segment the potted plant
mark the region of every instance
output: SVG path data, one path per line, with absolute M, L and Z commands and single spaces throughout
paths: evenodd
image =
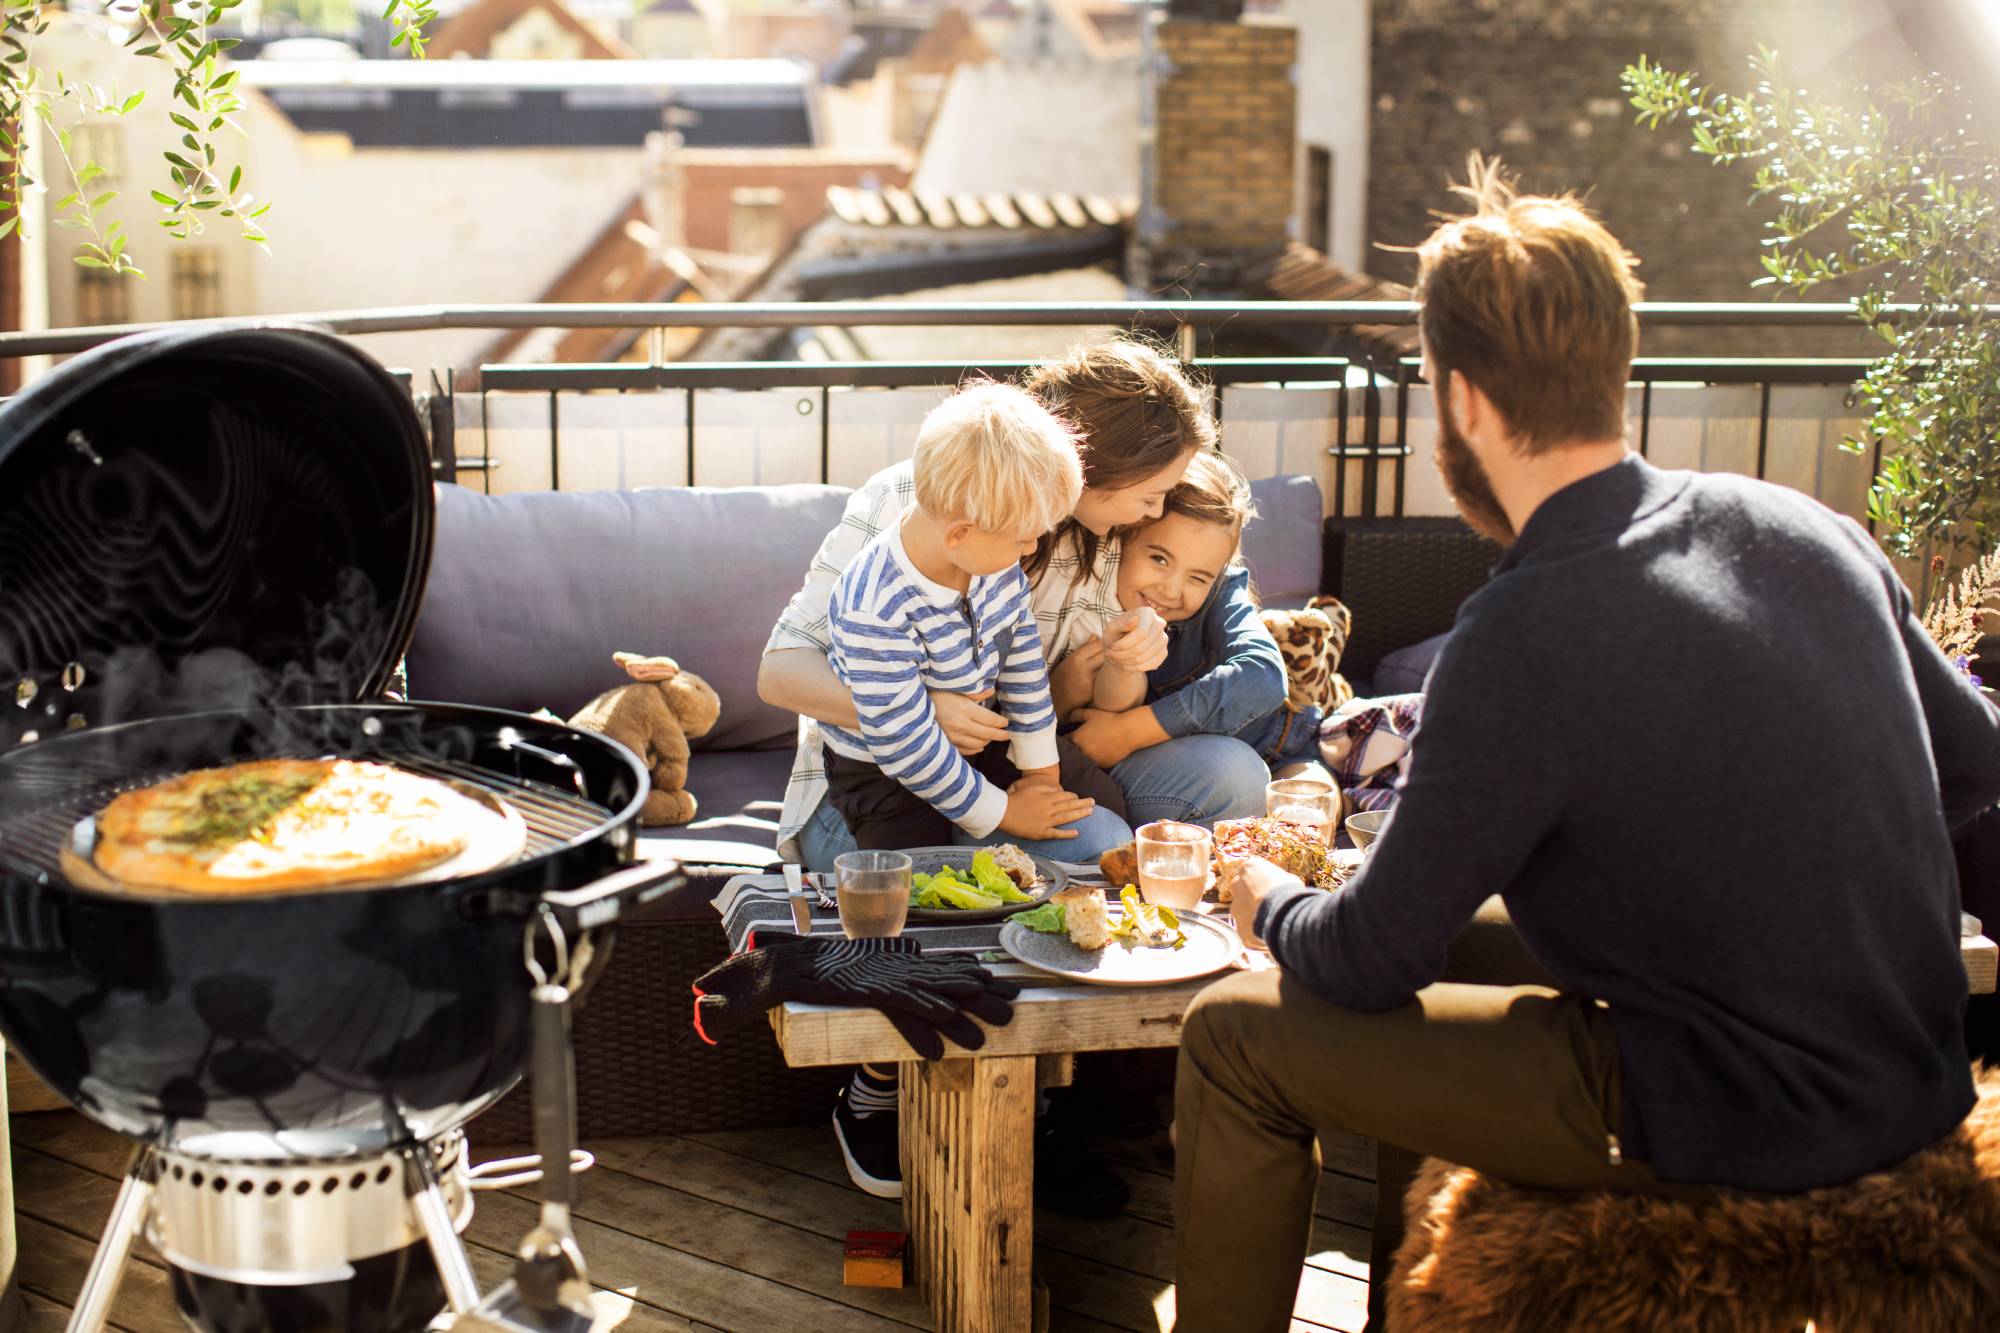
M 1760 282 L 1800 294 L 1842 280 L 1865 281 L 1868 289 L 1854 301 L 1855 319 L 1888 346 L 1854 388 L 1871 411 L 1865 433 L 1845 442 L 1856 451 L 1882 446 L 1867 511 L 1890 554 L 1926 561 L 1929 589 L 1950 586 L 1953 574 L 2000 538 L 2000 362 L 1988 332 L 1992 302 L 2000 292 L 2000 156 L 1961 90 L 1935 77 L 1859 92 L 1842 102 L 1787 88 L 1776 55 L 1766 49 L 1750 62 L 1758 82 L 1740 96 L 1700 85 L 1694 73 L 1669 71 L 1642 58 L 1623 73 L 1623 85 L 1644 124 L 1685 119 L 1696 151 L 1720 163 L 1754 167 L 1754 198 L 1775 198 L 1782 207 L 1767 227 Z

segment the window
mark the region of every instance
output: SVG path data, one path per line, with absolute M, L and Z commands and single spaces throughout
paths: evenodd
M 782 246 L 785 238 L 782 219 L 783 191 L 774 187 L 736 187 L 731 195 L 730 249 L 738 255 L 767 256 L 775 254 Z
M 173 315 L 178 319 L 218 318 L 223 312 L 219 255 L 213 246 L 181 247 L 173 251 L 172 288 Z
M 95 163 L 105 174 L 92 180 L 89 190 L 92 195 L 118 184 L 124 174 L 123 149 L 121 128 L 118 124 L 86 121 L 74 127 L 71 132 L 72 152 L 79 170 L 86 162 Z
M 82 326 L 95 326 L 130 323 L 130 285 L 135 279 L 102 270 L 77 268 L 77 323 Z
M 1305 224 L 1305 242 L 1323 255 L 1331 252 L 1331 213 L 1333 202 L 1333 156 L 1330 150 L 1317 146 L 1307 146 L 1307 176 Z

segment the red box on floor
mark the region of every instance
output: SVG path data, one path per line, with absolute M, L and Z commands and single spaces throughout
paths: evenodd
M 905 1262 L 909 1234 L 902 1232 L 850 1231 L 846 1237 L 843 1249 L 843 1285 L 901 1289 L 905 1284 Z

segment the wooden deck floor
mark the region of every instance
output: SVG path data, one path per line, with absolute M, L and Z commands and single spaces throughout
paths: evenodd
M 605 1309 L 627 1333 L 856 1333 L 932 1327 L 919 1293 L 842 1287 L 840 1241 L 850 1229 L 900 1229 L 900 1206 L 865 1195 L 848 1183 L 829 1129 L 801 1127 L 593 1143 L 600 1165 L 579 1179 L 578 1234 Z M 1118 1160 L 1134 1192 L 1126 1214 L 1112 1221 L 1085 1221 L 1037 1212 L 1037 1268 L 1051 1289 L 1053 1330 L 1156 1332 L 1172 1322 L 1171 1149 L 1160 1134 L 1144 1141 L 1095 1145 Z M 127 1151 L 121 1141 L 69 1111 L 15 1115 L 11 1121 L 22 1283 L 32 1305 L 34 1330 L 59 1330 L 77 1293 L 114 1196 Z M 1374 1159 L 1372 1141 L 1328 1144 L 1310 1257 L 1302 1278 L 1292 1333 L 1356 1332 L 1364 1321 Z M 510 1248 L 531 1224 L 534 1208 L 526 1193 L 480 1194 L 467 1239 L 482 1285 L 504 1280 Z M 129 1333 L 177 1333 L 181 1328 L 158 1257 L 142 1246 L 125 1277 L 112 1320 Z

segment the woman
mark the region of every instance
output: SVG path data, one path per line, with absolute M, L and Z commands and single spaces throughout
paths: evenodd
M 1125 340 L 1079 348 L 1034 370 L 1024 385 L 1083 433 L 1084 490 L 1070 521 L 1048 537 L 1027 563 L 1045 652 L 1053 665 L 1123 616 L 1116 597 L 1118 529 L 1159 517 L 1165 498 L 1197 451 L 1214 446 L 1215 429 L 1201 396 L 1177 363 L 1145 343 Z M 1080 794 L 1040 839 L 1013 840 L 1032 852 L 1083 862 L 1130 838 L 1129 825 L 1165 817 L 1201 822 L 1260 813 L 1268 770 L 1250 747 L 1230 737 L 1195 734 L 1135 752 L 1111 768 L 1108 781 L 1077 753 L 1065 759 L 1064 788 Z M 906 461 L 878 473 L 855 492 L 772 634 L 759 669 L 759 695 L 768 702 L 835 725 L 856 725 L 853 702 L 826 662 L 828 594 L 846 562 L 911 504 L 911 467 Z M 779 854 L 822 872 L 855 843 L 838 814 L 826 803 L 821 744 L 816 725 L 804 725 L 779 831 Z M 1005 735 L 1006 719 L 974 697 L 935 694 L 933 701 L 946 734 L 962 750 L 973 751 Z M 1156 627 L 1115 639 L 1112 649 L 1131 670 L 1150 670 L 1165 654 L 1164 630 Z M 1125 818 L 1111 808 L 1122 798 Z

